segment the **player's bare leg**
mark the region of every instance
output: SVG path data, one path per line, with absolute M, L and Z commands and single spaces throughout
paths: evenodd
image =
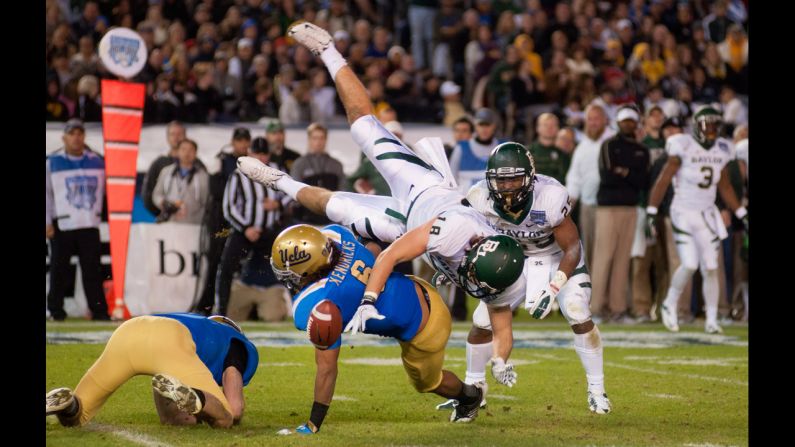
M 483 398 L 480 404 L 481 409 L 487 406 L 485 397 L 488 389 L 486 378 L 486 367 L 493 354 L 492 331 L 478 327 L 473 325 L 469 333 L 466 344 L 466 350 L 467 368 L 464 383 L 471 385 L 476 385 L 482 389 L 483 393 Z M 457 399 L 453 398 L 449 398 L 449 400 L 436 406 L 437 410 L 454 408 L 458 403 Z

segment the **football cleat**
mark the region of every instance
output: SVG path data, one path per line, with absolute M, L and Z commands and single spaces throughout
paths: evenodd
M 237 159 L 237 165 L 239 170 L 250 179 L 270 188 L 277 190 L 275 182 L 287 174 L 284 173 L 263 163 L 254 157 L 242 156 Z
M 292 38 L 310 50 L 311 53 L 318 57 L 328 47 L 333 44 L 333 38 L 327 31 L 309 22 L 303 21 L 299 21 L 291 24 L 287 31 L 287 36 Z
M 677 311 L 675 306 L 667 306 L 664 302 L 661 307 L 661 314 L 663 323 L 666 328 L 670 331 L 675 332 L 679 332 L 678 318 Z
M 202 408 L 202 404 L 197 393 L 190 387 L 181 383 L 178 379 L 164 374 L 156 374 L 152 379 L 152 385 L 155 391 L 161 396 L 174 402 L 180 410 L 192 414 L 196 414 L 200 412 Z
M 723 330 L 721 326 L 716 322 L 706 322 L 705 325 L 705 332 L 709 334 L 722 334 Z
M 606 393 L 596 393 L 589 391 L 588 394 L 588 402 L 590 411 L 599 414 L 608 414 L 611 410 L 611 403 Z
M 487 382 L 484 381 L 474 384 L 482 390 L 483 397 L 480 404 L 480 408 L 483 409 L 487 407 L 486 395 L 488 390 L 488 386 Z M 454 399 L 449 399 L 447 401 L 437 405 L 435 410 L 445 410 L 454 409 L 458 404 L 458 400 Z
M 484 396 L 483 390 L 480 386 L 480 383 L 476 383 L 475 386 L 478 391 L 478 398 L 471 404 L 467 405 L 457 404 L 452 411 L 450 418 L 450 422 L 457 423 L 466 423 L 470 422 L 476 418 Z
M 65 388 L 58 388 L 51 391 L 46 395 L 46 414 L 47 416 L 59 413 L 71 407 L 75 401 L 74 393 L 71 389 L 63 387 Z

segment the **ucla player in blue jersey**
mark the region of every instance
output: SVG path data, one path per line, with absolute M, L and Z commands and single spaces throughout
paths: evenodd
M 442 369 L 445 348 L 451 331 L 451 318 L 447 307 L 433 287 L 421 279 L 396 272 L 392 272 L 375 306 L 380 315 L 366 321 L 363 332 L 396 338 L 401 345 L 403 365 L 415 389 L 421 393 L 432 392 L 441 396 L 463 399 L 450 416 L 451 422 L 469 422 L 476 417 L 482 397 L 481 389 L 473 385 L 466 385 L 452 372 Z M 275 239 L 272 250 L 271 264 L 276 275 L 293 293 L 293 310 L 295 326 L 304 331 L 313 309 L 323 300 L 329 300 L 339 308 L 344 325 L 352 319 L 358 307 L 375 260 L 374 254 L 354 236 L 351 231 L 340 225 L 329 225 L 320 230 L 308 225 L 296 225 L 283 230 Z M 298 427 L 296 431 L 305 434 L 315 433 L 319 430 L 331 402 L 337 377 L 337 363 L 342 339 L 338 339 L 331 347 L 315 349 L 316 371 L 314 402 L 308 422 Z
M 259 362 L 257 350 L 234 321 L 224 316 L 205 316 L 183 313 L 134 317 L 118 327 L 109 340 L 102 354 L 82 378 L 74 391 L 67 388 L 57 388 L 46 394 L 46 415 L 55 415 L 63 426 L 80 426 L 89 422 L 115 390 L 136 375 L 153 375 L 152 383 L 156 408 L 162 424 L 179 425 L 192 425 L 203 421 L 216 428 L 228 428 L 241 420 L 244 408 L 243 387 L 247 385 L 255 373 Z

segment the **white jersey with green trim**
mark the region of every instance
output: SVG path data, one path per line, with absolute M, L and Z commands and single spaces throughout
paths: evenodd
M 568 190 L 555 179 L 538 173 L 535 178 L 532 199 L 523 210 L 515 214 L 507 213 L 501 210 L 491 197 L 486 180 L 481 181 L 472 186 L 467 195 L 467 199 L 473 208 L 485 216 L 490 225 L 500 233 L 513 237 L 522 245 L 526 256 L 535 256 L 556 254 L 562 251 L 554 239 L 553 229 L 560 224 L 570 211 Z
M 672 209 L 691 210 L 705 210 L 714 205 L 717 191 L 717 185 L 721 177 L 721 171 L 735 156 L 734 146 L 730 141 L 724 138 L 718 138 L 712 146 L 708 149 L 703 148 L 691 134 L 679 134 L 670 137 L 666 143 L 666 150 L 669 156 L 677 156 L 681 161 L 681 165 L 673 179 L 674 195 L 671 206 Z

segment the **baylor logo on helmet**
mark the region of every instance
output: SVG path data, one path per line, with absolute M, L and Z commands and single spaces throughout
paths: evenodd
M 292 254 L 289 249 L 281 249 L 279 252 L 282 263 L 287 267 L 297 265 L 309 261 L 311 258 L 311 254 L 304 250 L 299 250 L 299 246 L 293 246 Z
M 477 260 L 480 256 L 485 256 L 489 253 L 495 252 L 500 245 L 499 241 L 492 240 L 488 240 L 479 246 L 475 256 L 473 259 L 473 262 Z

